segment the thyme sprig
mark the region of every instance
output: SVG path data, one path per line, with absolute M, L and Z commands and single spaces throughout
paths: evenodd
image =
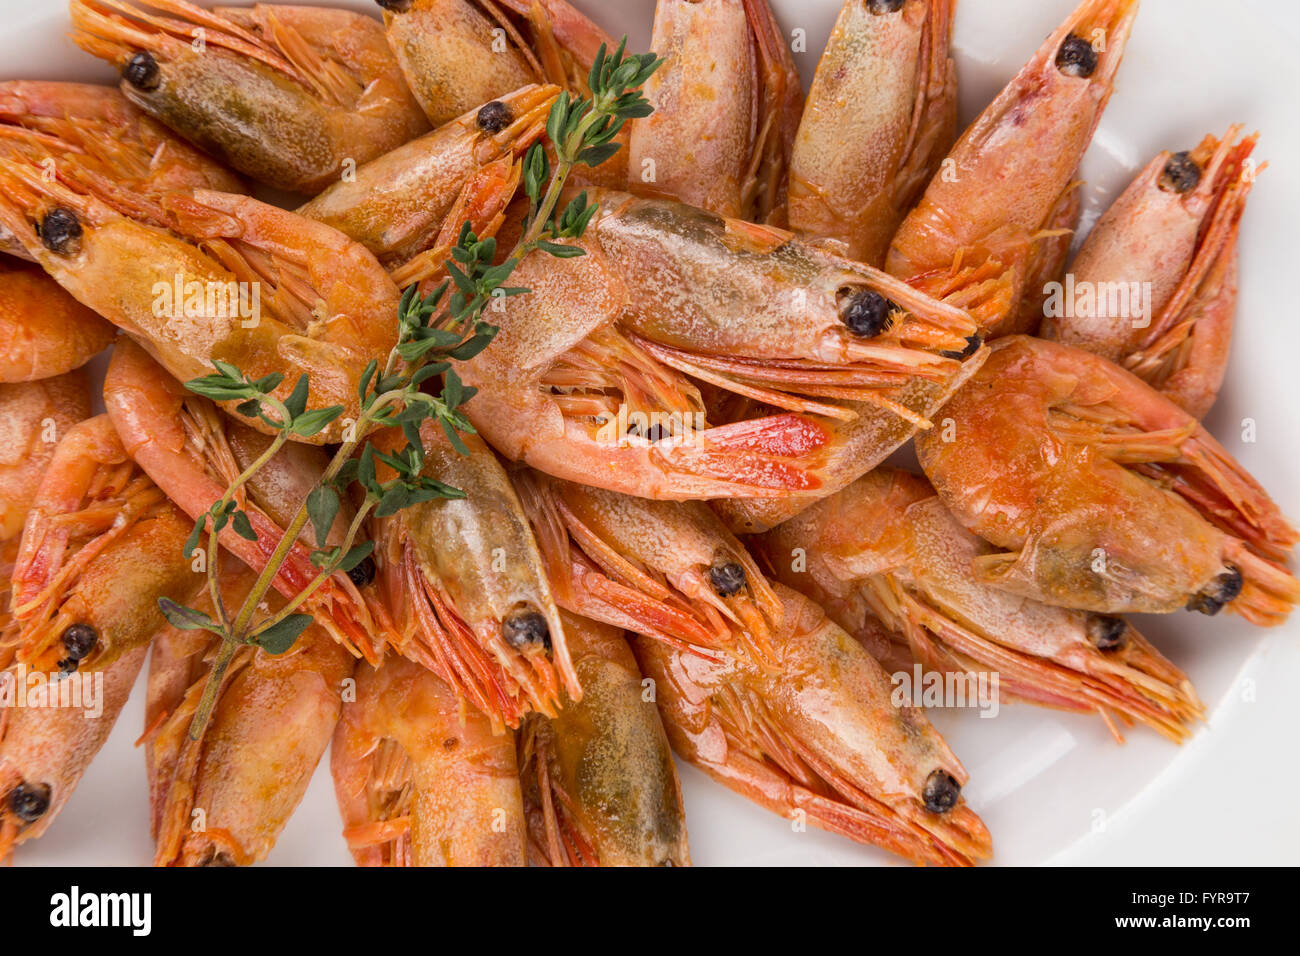
M 267 448 L 228 487 L 222 497 L 198 517 L 184 550 L 187 560 L 205 543 L 207 580 L 213 615 L 163 597 L 158 604 L 171 625 L 184 630 L 206 629 L 223 640 L 188 732 L 198 740 L 208 721 L 230 663 L 240 646 L 253 644 L 274 655 L 288 651 L 313 619 L 299 610 L 334 574 L 354 572 L 372 557 L 374 541 L 360 539 L 369 517 L 387 518 L 424 501 L 465 497 L 463 492 L 423 473 L 427 456 L 420 429 L 435 421 L 458 453 L 468 453 L 460 433 L 475 433 L 462 408 L 476 391 L 464 384 L 450 363 L 468 360 L 489 346 L 498 330 L 484 317 L 492 302 L 530 291 L 505 284 L 524 257 L 538 250 L 560 259 L 583 255 L 583 248 L 566 240 L 580 239 L 599 208 L 583 191 L 556 214 L 571 171 L 578 165 L 598 166 L 618 152 L 617 136 L 627 121 L 653 112 L 639 89 L 662 62 L 652 54 L 626 55 L 626 37 L 611 55 L 602 44 L 587 80 L 592 96 L 578 99 L 562 92 L 551 109 L 546 128 L 555 163 L 542 142 L 533 144 L 523 160 L 522 181 L 529 203 L 520 240 L 499 263 L 496 238 L 477 236 L 466 221 L 445 265 L 447 279 L 425 296 L 415 284 L 403 291 L 398 311 L 398 341 L 382 363 L 371 359 L 358 382 L 360 411 L 315 487 L 303 500 L 239 610 L 232 616 L 220 593 L 218 534 L 227 527 L 246 540 L 257 540 L 258 534 L 244 504 L 244 488 L 288 441 L 313 438 L 344 414 L 342 405 L 308 410 L 309 380 L 303 374 L 283 401 L 273 394 L 285 379 L 279 373 L 252 380 L 233 364 L 214 361 L 214 373 L 184 383 L 191 392 L 218 402 L 238 402 L 237 413 L 258 420 L 275 436 Z M 257 613 L 288 555 L 310 522 L 316 547 L 309 558 L 319 572 L 276 613 Z M 329 546 L 327 540 L 346 499 L 357 507 L 340 544 Z M 405 447 L 384 451 L 368 440 L 378 429 L 399 428 Z M 380 463 L 393 472 L 392 478 L 380 481 Z

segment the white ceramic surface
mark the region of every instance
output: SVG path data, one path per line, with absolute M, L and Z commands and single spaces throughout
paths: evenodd
M 1264 633 L 1228 616 L 1211 619 L 1187 613 L 1141 620 L 1140 627 L 1189 673 L 1210 710 L 1210 721 L 1181 749 L 1139 729 L 1118 747 L 1098 720 L 1012 705 L 994 719 L 980 719 L 974 711 L 935 713 L 934 718 L 972 775 L 965 794 L 994 834 L 997 863 L 1291 863 L 1300 847 L 1300 818 L 1292 808 L 1300 783 L 1294 728 L 1300 707 L 1300 624 Z M 1290 314 L 1300 190 L 1295 171 L 1300 142 L 1294 104 L 1300 84 L 1300 14 L 1289 0 L 1145 0 L 1109 107 L 1083 166 L 1087 225 L 1156 150 L 1186 148 L 1237 120 L 1263 132 L 1258 155 L 1271 163 L 1255 189 L 1241 235 L 1242 277 L 1237 334 L 1226 386 L 1207 424 L 1293 515 L 1300 515 L 1300 483 L 1294 470 L 1300 423 L 1295 392 L 1300 326 Z M 17 864 L 146 864 L 151 859 L 143 755 L 132 746 L 143 720 L 143 677 L 112 736 L 49 834 L 16 852 Z M 796 833 L 782 820 L 682 767 L 692 854 L 697 864 L 868 865 L 896 862 L 884 853 L 815 831 Z M 960 0 L 955 32 L 963 121 L 973 118 L 1074 5 L 1074 0 Z M 66 40 L 66 6 L 59 0 L 0 0 L 0 77 L 113 81 L 113 72 Z M 275 865 L 348 864 L 332 790 L 324 763 L 267 863 Z M 841 0 L 773 0 L 783 28 L 806 30 L 808 52 L 796 57 L 809 80 Z M 633 50 L 647 47 L 654 0 L 574 0 L 615 35 L 627 31 Z M 369 0 L 316 0 L 319 4 L 376 10 Z M 1242 443 L 1242 421 L 1256 422 L 1257 442 Z

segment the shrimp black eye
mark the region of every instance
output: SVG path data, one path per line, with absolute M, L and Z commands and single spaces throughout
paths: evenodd
M 873 14 L 883 14 L 896 12 L 904 6 L 905 0 L 868 0 L 867 6 L 869 11 Z
M 58 662 L 59 667 L 66 672 L 71 672 L 76 670 L 80 662 L 92 653 L 99 641 L 99 635 L 95 628 L 86 624 L 76 623 L 67 627 L 62 634 L 61 639 L 67 654 L 66 658 Z
M 1066 39 L 1059 50 L 1055 61 L 1058 69 L 1067 76 L 1086 78 L 1094 73 L 1098 64 L 1098 54 L 1089 42 L 1072 33 Z
M 629 426 L 627 430 L 628 435 L 639 437 L 643 437 L 648 441 L 653 443 L 661 441 L 670 436 L 670 432 L 661 423 L 657 423 L 644 430 L 637 423 L 633 422 Z
M 551 639 L 547 622 L 544 616 L 536 610 L 520 609 L 510 614 L 502 624 L 503 637 L 511 647 L 518 649 L 539 645 L 544 646 L 547 650 L 551 650 Z
M 1164 191 L 1171 191 L 1181 194 L 1194 190 L 1202 178 L 1202 169 L 1191 157 L 1189 151 L 1182 151 L 1172 155 L 1165 165 L 1158 182 L 1159 188 Z
M 961 788 L 956 779 L 944 770 L 936 770 L 928 776 L 923 792 L 923 801 L 927 809 L 931 812 L 939 814 L 948 812 L 958 803 Z
M 49 211 L 37 227 L 37 231 L 44 245 L 52 252 L 62 255 L 75 255 L 79 250 L 83 229 L 75 212 L 65 207 L 55 207 Z
M 146 92 L 157 89 L 161 81 L 159 66 L 154 56 L 147 52 L 143 51 L 135 54 L 127 62 L 122 70 L 123 77 L 133 86 L 138 89 Z
M 376 0 L 377 4 L 382 8 L 397 13 L 407 12 L 411 6 L 412 0 Z
M 1123 618 L 1106 615 L 1089 615 L 1086 627 L 1088 637 L 1091 643 L 1100 650 L 1112 650 L 1121 649 L 1127 642 L 1127 623 Z
M 45 784 L 32 785 L 25 783 L 21 783 L 10 792 L 8 801 L 11 812 L 22 821 L 29 823 L 36 821 L 48 811 L 51 800 L 51 788 Z
M 983 345 L 983 339 L 978 333 L 970 336 L 966 338 L 967 345 L 962 351 L 944 351 L 940 353 L 943 357 L 960 361 L 970 357 Z
M 710 567 L 708 574 L 710 582 L 716 593 L 721 597 L 729 597 L 739 593 L 746 583 L 746 574 L 742 565 L 737 562 L 720 559 Z
M 1241 594 L 1244 581 L 1242 573 L 1236 566 L 1226 565 L 1225 570 L 1215 577 L 1206 587 L 1187 602 L 1186 609 L 1212 616 Z
M 871 290 L 859 290 L 840 303 L 840 319 L 854 336 L 872 338 L 879 335 L 888 328 L 891 313 L 898 308 L 895 304 L 880 294 Z
M 486 133 L 493 134 L 501 132 L 514 120 L 510 108 L 500 101 L 492 101 L 481 107 L 477 114 L 476 121 L 479 128 Z
M 368 556 L 346 573 L 356 587 L 363 587 L 373 582 L 376 572 L 376 565 L 373 557 Z

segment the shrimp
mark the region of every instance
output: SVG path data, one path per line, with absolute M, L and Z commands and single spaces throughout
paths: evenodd
M 3 430 L 0 450 L 0 669 L 8 667 L 15 653 L 12 618 L 10 612 L 10 585 L 24 524 L 38 492 L 41 478 L 54 454 L 58 442 L 71 427 L 89 417 L 91 409 L 89 381 L 81 370 L 33 382 L 0 383 L 0 426 Z
M 396 342 L 399 291 L 372 253 L 329 226 L 244 196 L 196 190 L 190 195 L 172 193 L 159 203 L 155 212 L 169 221 L 169 231 L 121 215 L 100 199 L 45 179 L 37 163 L 0 159 L 0 220 L 53 278 L 79 301 L 140 341 L 171 374 L 184 381 L 211 373 L 215 359 L 234 364 L 254 380 L 292 368 L 310 376 L 309 408 L 342 405 L 345 414 L 308 441 L 316 443 L 339 442 L 348 416 L 359 417 L 358 383 L 369 360 L 386 354 Z M 288 375 L 275 396 L 286 399 L 296 380 Z M 269 429 L 259 418 L 245 418 L 254 428 Z M 224 403 L 233 412 L 239 402 Z
M 551 83 L 585 96 L 587 75 L 602 42 L 612 49 L 614 45 L 606 33 L 564 0 L 380 0 L 388 41 L 414 95 L 433 125 L 439 126 L 529 83 Z
M 221 414 L 212 402 L 186 391 L 131 340 L 122 338 L 114 348 L 105 379 L 104 402 L 130 456 L 195 521 L 221 497 L 239 474 L 266 451 L 271 439 Z M 247 513 L 258 540 L 249 541 L 226 527 L 218 535 L 221 545 L 254 570 L 263 571 L 300 506 L 328 465 L 323 450 L 288 442 L 241 492 L 240 507 Z M 391 622 L 373 583 L 376 563 L 368 558 L 348 573 L 337 572 L 305 602 L 305 608 L 339 642 L 355 654 L 377 664 L 391 633 Z M 274 579 L 275 588 L 286 597 L 294 597 L 321 572 L 309 560 L 315 543 L 305 528 Z M 327 538 L 327 547 L 341 545 L 352 512 L 345 501 Z
M 1046 222 L 1040 239 L 1036 242 L 1027 267 L 1015 318 L 1010 320 L 1013 328 L 1037 331 L 1030 334 L 1041 334 L 1041 327 L 1048 311 L 1054 283 L 1063 283 L 1065 270 L 1082 213 L 1081 180 L 1076 179 L 1058 201 L 1057 206 Z
M 719 30 L 702 16 L 703 4 L 660 4 L 658 24 L 662 22 L 665 51 L 680 51 L 672 55 L 667 67 L 648 82 L 651 90 L 663 75 L 666 87 L 659 110 L 652 116 L 634 123 L 633 149 L 641 142 L 643 151 L 655 146 L 652 130 L 666 112 L 669 147 L 656 150 L 669 156 L 694 155 L 695 145 L 686 143 L 722 123 L 721 118 L 738 117 L 741 106 L 719 111 L 712 101 L 731 102 L 746 87 L 734 78 L 739 69 L 734 63 L 744 49 L 734 30 Z M 833 493 L 876 465 L 929 423 L 929 418 L 982 361 L 979 338 L 968 335 L 943 351 L 944 358 L 969 361 L 939 377 L 918 376 L 868 401 L 843 400 L 852 397 L 846 390 L 828 402 L 830 417 L 818 422 L 823 451 L 815 467 L 819 494 Z M 880 179 L 923 178 L 951 140 L 951 132 L 944 133 L 942 115 L 956 109 L 952 90 L 947 88 L 951 67 L 937 45 L 947 43 L 948 27 L 938 22 L 948 7 L 934 11 L 933 24 L 928 21 L 929 14 L 914 6 L 903 18 L 870 14 L 891 37 L 900 32 L 920 45 L 923 20 L 935 48 L 927 46 L 924 56 L 933 57 L 926 71 L 930 77 L 924 97 L 912 91 L 898 96 L 907 100 L 893 104 L 899 114 L 898 148 L 891 155 L 876 154 L 871 161 L 881 168 Z M 788 70 L 775 70 L 778 61 L 790 66 L 766 4 L 744 4 L 770 61 L 766 73 L 771 81 L 761 103 L 769 115 L 760 128 L 770 130 L 775 124 L 783 129 L 779 136 L 764 133 L 766 155 L 754 158 L 748 176 L 761 159 L 768 171 L 792 164 L 789 129 L 798 117 L 798 78 Z M 717 501 L 716 507 L 736 532 L 759 532 L 779 524 L 811 503 L 813 497 L 793 494 L 760 498 L 745 490 L 745 497 Z M 691 169 L 679 176 L 660 177 L 655 192 L 725 213 L 715 185 L 725 180 L 727 162 L 734 162 L 735 147 L 719 151 L 715 162 L 702 162 L 697 154 Z M 854 64 L 864 48 L 856 42 L 876 35 L 876 25 L 863 25 L 854 18 L 857 4 L 845 6 L 820 86 L 815 83 L 813 94 L 825 107 L 827 121 L 834 112 L 837 94 L 833 91 L 844 73 L 830 66 L 844 51 L 839 48 L 848 43 Z M 735 425 L 733 429 L 717 428 L 711 437 L 728 440 L 761 426 L 769 432 L 782 421 L 763 416 L 755 403 L 731 400 L 715 411 L 726 420 L 715 420 L 714 426 Z M 805 177 L 819 176 L 818 165 L 825 160 L 816 156 L 816 141 L 841 135 L 838 130 L 827 131 L 816 117 L 817 104 L 805 111 L 803 140 L 792 145 L 803 151 Z M 804 188 L 799 229 L 815 241 L 832 240 L 831 246 L 843 248 L 833 224 L 809 206 L 809 189 Z M 953 305 L 972 310 L 988 309 L 985 301 L 1006 295 L 1009 281 L 991 277 L 976 289 L 953 297 Z M 718 71 L 705 69 L 691 52 L 697 44 L 715 53 L 708 54 L 707 62 L 733 63 L 721 78 L 708 78 Z M 692 114 L 687 109 L 694 101 L 683 94 L 688 77 L 694 81 L 689 90 L 718 87 Z M 640 191 L 650 188 L 635 182 L 644 163 L 633 160 L 632 188 Z M 795 168 L 790 168 L 792 203 L 801 188 Z M 877 149 L 880 137 L 871 136 L 865 148 Z M 851 98 L 851 113 L 861 114 L 859 100 Z M 912 90 L 914 77 L 894 83 Z M 904 156 L 903 149 L 911 135 L 913 152 Z M 867 174 L 855 168 L 850 175 L 856 181 Z M 898 221 L 890 222 L 884 240 L 891 236 Z M 723 5 L 738 22 L 739 10 Z M 910 68 L 896 60 L 894 68 L 906 72 Z M 836 190 L 849 195 L 855 190 L 837 185 Z M 849 295 L 838 296 L 841 306 L 849 304 Z M 917 168 L 904 171 L 900 166 L 912 162 Z M 809 392 L 833 397 L 834 391 Z M 858 301 L 865 305 L 874 300 L 870 296 Z M 718 137 L 734 139 L 736 135 L 722 133 Z M 918 48 L 911 59 L 923 58 Z M 778 195 L 766 186 L 766 196 Z M 674 67 L 673 55 L 682 61 Z M 879 209 L 867 217 L 878 218 Z
M 515 482 L 533 524 L 559 605 L 573 614 L 629 630 L 708 656 L 708 649 L 745 645 L 760 659 L 771 660 L 771 643 L 782 607 L 750 554 L 703 502 L 652 501 L 520 471 Z
M 551 106 L 559 92 L 559 87 L 528 85 L 471 111 L 359 168 L 354 179 L 335 184 L 299 209 L 298 214 L 323 222 L 362 244 L 390 268 L 407 262 L 433 244 L 453 213 L 456 201 L 484 170 L 497 168 L 495 182 L 506 184 L 496 197 L 486 190 L 494 211 L 506 208 L 519 179 L 514 161 L 542 136 Z M 454 216 L 454 228 L 459 231 L 463 218 Z M 492 230 L 475 231 L 482 237 Z
M 157 844 L 155 866 L 247 865 L 265 858 L 302 796 L 339 720 L 344 680 L 351 676 L 355 660 L 315 623 L 306 629 L 289 652 L 275 657 L 252 645 L 239 648 L 220 688 L 212 716 L 197 741 L 187 736 L 220 639 L 205 631 L 181 631 L 167 626 L 155 639 L 149 668 L 145 739 L 151 798 L 151 829 Z M 223 570 L 221 589 L 226 606 L 238 606 L 253 586 L 254 575 L 242 567 Z M 211 614 L 211 599 L 205 592 L 195 606 Z M 270 608 L 274 613 L 284 603 L 272 597 Z
M 289 191 L 314 194 L 339 178 L 349 163 L 364 164 L 428 130 L 428 122 L 407 87 L 380 25 L 373 19 L 351 11 L 304 6 L 257 4 L 247 8 L 219 7 L 209 11 L 183 0 L 70 0 L 74 42 L 88 52 L 114 65 L 123 75 L 122 91 L 133 104 L 235 169 L 264 184 Z
M 12 579 L 12 614 L 21 627 L 16 644 L 18 660 L 34 668 L 74 674 L 84 666 L 101 668 L 151 638 L 154 630 L 135 627 L 104 630 L 92 626 L 101 610 L 93 606 L 109 583 L 87 578 L 88 567 L 107 553 L 137 539 L 170 541 L 177 524 L 188 534 L 184 520 L 162 491 L 131 461 L 106 414 L 73 425 L 63 434 L 48 464 L 24 526 Z M 129 549 L 117 561 L 118 571 L 127 576 L 148 559 L 143 549 L 138 560 Z M 183 594 L 194 582 L 188 576 L 177 590 Z M 80 588 L 76 583 L 90 580 L 94 587 Z M 179 554 L 185 534 L 176 542 Z
M 668 735 L 677 753 L 723 784 L 772 811 L 886 849 L 919 863 L 967 866 L 991 855 L 991 840 L 981 819 L 962 802 L 960 791 L 968 775 L 920 709 L 906 701 L 894 706 L 890 678 L 862 646 L 828 619 L 820 608 L 789 588 L 774 585 L 783 606 L 781 630 L 775 642 L 780 666 L 764 668 L 742 653 L 714 662 L 655 640 L 637 637 L 632 644 L 643 673 L 651 679 Z
M 528 820 L 530 858 L 540 865 L 661 866 L 690 866 L 680 786 L 668 741 L 654 701 L 643 695 L 642 677 L 629 647 L 618 630 L 565 613 L 561 616 L 584 692 L 581 702 L 566 700 L 557 718 L 531 716 L 518 736 L 523 797 Z
M 450 688 L 487 716 L 494 731 L 516 726 L 531 710 L 554 717 L 562 688 L 574 699 L 580 699 L 581 691 L 535 538 L 508 475 L 489 448 L 475 434 L 462 437 L 468 454 L 459 453 L 435 422 L 426 422 L 420 433 L 425 453 L 424 473 L 462 491 L 464 497 L 423 502 L 376 522 L 376 547 L 383 590 L 395 621 L 394 650 L 436 672 Z M 388 430 L 375 441 L 376 449 L 394 451 L 406 441 L 397 430 Z
M 803 89 L 790 52 L 766 0 L 658 0 L 651 48 L 666 61 L 647 82 L 643 92 L 655 112 L 631 123 L 628 190 L 647 197 L 676 199 L 727 217 L 784 226 L 786 222 L 786 184 L 791 148 L 803 105 Z
M 156 603 L 163 596 L 187 597 L 202 581 L 182 554 L 189 523 L 127 459 L 106 418 L 99 415 L 66 431 L 43 477 L 24 534 L 15 580 L 15 611 L 21 626 L 16 640 L 20 667 L 45 673 L 51 696 L 82 687 L 82 707 L 48 705 L 0 709 L 0 860 L 17 844 L 40 836 L 50 826 L 110 732 L 147 653 L 148 641 L 165 623 Z M 58 677 L 76 673 L 78 682 Z
M 430 671 L 401 658 L 390 658 L 378 671 L 364 664 L 358 668 L 355 700 L 345 702 L 331 749 L 331 769 L 348 845 L 357 863 L 363 866 L 523 866 L 527 864 L 527 827 L 523 807 L 514 733 L 495 733 L 484 715 L 465 710 L 462 699 Z
M 577 245 L 587 254 L 562 260 L 535 253 L 525 257 L 510 279 L 533 292 L 493 304 L 487 315 L 501 330 L 492 347 L 458 368 L 466 384 L 479 388 L 464 408 L 477 429 L 502 455 L 564 479 L 657 499 L 794 496 L 811 499 L 827 492 L 820 470 L 834 456 L 835 424 L 854 420 L 856 412 L 826 400 L 846 399 L 883 408 L 905 423 L 899 443 L 927 422 L 904 404 L 917 380 L 944 389 L 963 366 L 951 356 L 965 349 L 974 324 L 963 310 L 938 303 L 879 272 L 801 243 L 782 230 L 722 218 L 683 204 L 594 189 L 600 208 Z M 700 390 L 690 379 L 776 407 L 773 414 L 720 426 L 711 425 Z
M 1208 412 L 1223 381 L 1231 338 L 1237 290 L 1237 242 L 1246 201 L 1258 169 L 1249 162 L 1258 134 L 1240 140 L 1241 126 L 1232 126 L 1221 141 L 1209 135 L 1192 151 L 1159 154 L 1139 175 L 1096 224 L 1073 261 L 1071 273 L 1076 289 L 1110 289 L 1119 282 L 1152 290 L 1141 316 L 1110 316 L 1105 298 L 1096 299 L 1095 308 L 1073 308 L 1045 322 L 1045 336 L 1101 355 L 1129 369 L 1199 419 Z
M 16 543 L 21 534 L 29 511 L 39 488 L 41 476 L 52 458 L 58 442 L 71 427 L 90 416 L 91 402 L 89 379 L 84 371 L 78 370 L 36 381 L 17 383 L 0 383 L 0 429 L 4 430 L 0 444 L 0 543 Z
M 944 504 L 962 525 L 1003 550 L 973 559 L 976 580 L 1046 603 L 1106 614 L 1173 611 L 1185 607 L 1212 615 L 1225 606 L 1257 625 L 1279 625 L 1300 597 L 1300 585 L 1281 564 L 1298 538 L 1269 496 L 1193 417 L 1131 374 L 1094 354 L 1042 340 L 1017 335 L 995 343 L 989 361 L 943 410 L 952 432 L 922 435 L 916 443 L 920 463 Z
M 1033 703 L 1076 711 L 1099 713 L 1119 740 L 1110 710 L 1126 721 L 1140 721 L 1178 743 L 1188 735 L 1187 721 L 1203 718 L 1203 709 L 1187 677 L 1122 618 L 1053 607 L 989 587 L 972 574 L 972 562 L 993 549 L 956 523 L 923 477 L 888 468 L 879 468 L 765 536 L 761 546 L 780 580 L 818 603 L 838 625 L 858 637 L 864 621 L 882 620 L 927 668 L 976 675 L 997 672 L 1001 690 Z
M 94 191 L 122 214 L 147 220 L 154 205 L 167 193 L 175 190 L 204 189 L 237 194 L 247 191 L 241 178 L 181 139 L 130 103 L 117 89 L 81 83 L 23 81 L 0 82 L 0 154 L 20 153 L 42 164 L 46 170 L 83 191 Z M 16 241 L 8 251 L 26 256 Z M 152 225 L 167 226 L 163 220 L 151 220 Z
M 82 305 L 39 269 L 11 260 L 0 258 L 0 382 L 9 383 L 34 381 L 64 374 L 80 367 L 109 345 L 114 335 L 113 326 Z
M 891 402 L 909 414 L 896 413 L 893 407 L 851 402 L 843 403 L 852 418 L 848 420 L 831 420 L 824 426 L 831 436 L 828 442 L 829 453 L 819 472 L 821 497 L 839 491 L 877 466 L 921 431 L 931 427 L 930 422 L 945 404 L 981 367 L 987 355 L 979 335 L 972 335 L 965 351 L 941 353 L 962 362 L 956 372 L 944 380 L 934 381 L 919 377 L 905 384 L 890 396 Z M 784 498 L 739 498 L 714 500 L 712 507 L 736 534 L 758 534 L 778 526 L 816 502 L 817 498 L 788 496 Z
M 794 143 L 790 172 L 790 227 L 799 234 L 841 242 L 848 257 L 881 267 L 891 239 L 931 179 L 956 136 L 957 109 L 955 64 L 949 55 L 953 0 L 846 0 L 818 65 Z
M 1028 276 L 1040 273 L 1039 258 L 1051 250 L 1042 244 L 1060 233 L 1044 227 L 1058 215 L 1065 194 L 1074 188 L 1075 172 L 1109 98 L 1138 6 L 1138 0 L 1084 0 L 976 121 L 964 132 L 944 162 L 950 169 L 932 179 L 924 195 L 894 236 L 886 260 L 887 271 L 936 296 L 967 294 L 992 276 L 1008 275 L 1012 280 L 1010 294 L 991 302 L 978 316 L 984 337 L 1030 330 L 1019 307 Z
M 986 855 L 987 836 L 977 818 L 962 808 L 955 829 L 934 816 L 922 818 L 901 794 L 922 792 L 910 786 L 934 770 L 931 804 L 954 806 L 964 772 L 918 710 L 890 705 L 891 682 L 865 649 L 822 618 L 822 611 L 791 590 L 770 583 L 742 546 L 699 503 L 648 501 L 532 476 L 521 482 L 563 608 L 636 633 L 635 652 L 645 674 L 655 680 L 662 717 L 677 752 L 738 791 L 783 814 L 803 808 L 817 824 L 860 840 L 880 843 L 912 858 L 941 862 Z M 826 705 L 844 718 L 831 726 L 824 723 Z M 581 858 L 581 845 L 572 843 L 567 851 Z

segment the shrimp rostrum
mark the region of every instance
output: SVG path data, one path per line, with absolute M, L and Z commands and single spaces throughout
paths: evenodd
M 953 427 L 922 436 L 916 444 L 920 463 L 946 506 L 964 526 L 1002 550 L 973 559 L 977 579 L 1047 603 L 1106 614 L 1190 609 L 1213 615 L 1225 606 L 1255 624 L 1280 624 L 1300 597 L 1300 584 L 1282 565 L 1298 536 L 1263 489 L 1192 416 L 1128 372 L 1094 354 L 1038 339 L 1014 336 L 995 344 L 985 366 L 947 405 L 943 413 Z
M 971 563 L 994 549 L 961 526 L 948 512 L 923 477 L 890 468 L 879 468 L 769 533 L 761 543 L 777 577 L 822 606 L 837 624 L 870 646 L 878 620 L 929 669 L 974 675 L 998 673 L 998 691 L 1041 705 L 1082 712 L 1098 712 L 1119 737 L 1109 714 L 1146 724 L 1177 742 L 1187 735 L 1186 723 L 1202 715 L 1202 708 L 1186 676 L 1121 617 L 1058 608 L 994 588 L 976 578 Z
M 577 244 L 586 254 L 557 261 L 544 252 L 528 255 L 511 278 L 531 293 L 504 300 L 486 316 L 502 329 L 492 347 L 461 367 L 462 378 L 479 390 L 464 408 L 477 429 L 504 456 L 565 479 L 651 498 L 814 497 L 824 493 L 823 469 L 835 457 L 835 425 L 857 417 L 840 399 L 874 405 L 917 427 L 928 423 L 894 397 L 916 380 L 944 384 L 957 374 L 975 326 L 965 311 L 936 302 L 875 270 L 805 245 L 783 230 L 726 219 L 677 202 L 639 199 L 614 191 L 594 190 L 589 197 L 601 206 Z M 770 414 L 715 426 L 698 383 L 771 407 Z

